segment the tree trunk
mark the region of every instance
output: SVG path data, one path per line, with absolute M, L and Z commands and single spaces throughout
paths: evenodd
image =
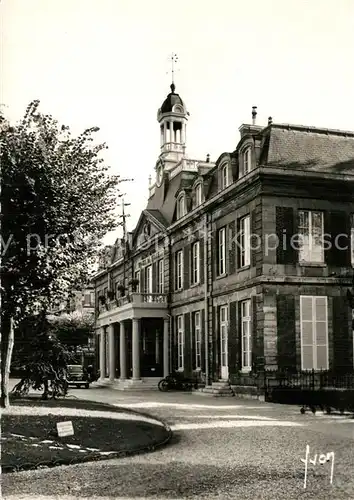
M 11 362 L 12 355 L 14 342 L 14 329 L 13 318 L 11 318 L 7 321 L 2 321 L 1 344 L 1 395 L 0 404 L 1 408 L 5 408 L 10 405 L 9 396 L 9 381 Z

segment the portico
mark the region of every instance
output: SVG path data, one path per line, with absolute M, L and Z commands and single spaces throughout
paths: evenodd
M 131 388 L 135 386 L 143 388 L 148 385 L 157 387 L 158 381 L 169 373 L 170 361 L 169 363 L 170 349 L 169 332 L 170 320 L 167 314 L 167 305 L 163 294 L 147 294 L 133 293 L 128 297 L 120 298 L 116 303 L 110 303 L 106 309 L 100 313 L 97 322 L 97 334 L 99 338 L 99 351 L 100 383 L 112 385 L 118 389 Z

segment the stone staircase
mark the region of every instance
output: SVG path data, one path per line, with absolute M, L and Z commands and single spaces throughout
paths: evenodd
M 107 386 L 114 390 L 125 391 L 147 391 L 158 390 L 158 382 L 164 377 L 145 377 L 138 380 L 127 379 L 123 381 L 116 379 L 112 382 L 107 379 L 103 381 L 101 380 L 97 381 L 95 384 L 96 387 L 103 386 Z
M 158 390 L 158 382 L 163 378 L 155 377 L 145 377 L 139 380 L 126 379 L 124 382 L 120 381 L 115 382 L 112 387 L 114 389 L 124 391 L 147 391 Z
M 205 386 L 204 388 L 200 389 L 198 389 L 198 393 L 201 395 L 216 397 L 233 397 L 234 393 L 230 386 L 229 382 L 220 380 L 220 381 L 216 382 L 212 382 L 212 385 Z

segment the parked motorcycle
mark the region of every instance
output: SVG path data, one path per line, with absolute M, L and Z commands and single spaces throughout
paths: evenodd
M 158 384 L 158 389 L 163 392 L 171 390 L 175 390 L 190 391 L 193 385 L 191 381 L 184 378 L 179 374 L 173 373 L 162 379 Z

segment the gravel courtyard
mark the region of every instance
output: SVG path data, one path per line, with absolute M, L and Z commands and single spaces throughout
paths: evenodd
M 171 444 L 164 448 L 147 454 L 102 462 L 6 475 L 2 480 L 2 493 L 4 498 L 29 498 L 43 500 L 47 498 L 78 499 L 88 498 L 141 499 L 262 499 L 266 500 L 299 499 L 354 499 L 354 447 L 354 419 L 347 415 L 300 414 L 298 407 L 275 405 L 249 400 L 238 400 L 234 398 L 211 398 L 198 395 L 175 393 L 123 393 L 106 388 L 93 388 L 89 390 L 71 390 L 71 396 L 123 406 L 159 417 L 170 425 L 174 433 Z M 331 461 L 322 464 L 318 463 L 319 455 L 334 451 L 333 485 L 330 484 L 331 470 Z M 310 446 L 309 459 L 314 460 L 317 453 L 316 464 L 308 463 L 307 486 L 304 490 L 305 459 L 306 445 Z

